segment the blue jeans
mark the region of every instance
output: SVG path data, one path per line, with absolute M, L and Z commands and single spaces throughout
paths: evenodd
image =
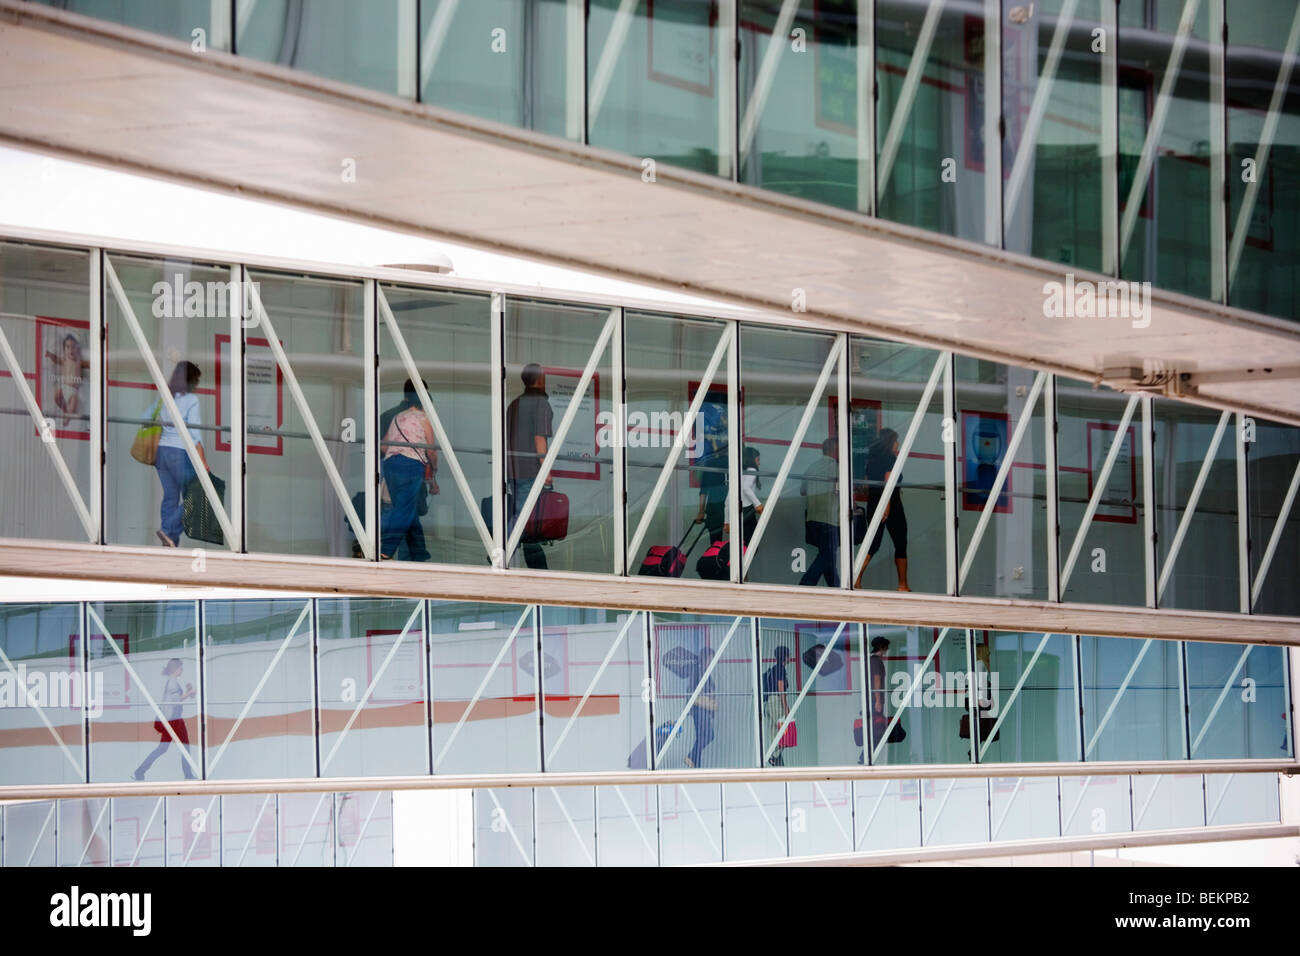
M 839 541 L 839 530 L 837 526 L 821 522 L 808 522 L 817 527 L 818 552 L 816 557 L 802 577 L 799 583 L 804 586 L 815 586 L 823 575 L 828 586 L 835 588 L 839 586 L 838 549 Z
M 420 486 L 424 479 L 425 465 L 419 461 L 403 455 L 391 455 L 382 462 L 382 472 L 391 502 L 381 507 L 380 522 L 381 535 L 380 546 L 381 554 L 391 557 L 395 556 L 398 548 L 418 519 L 418 499 Z
M 525 479 L 510 479 L 510 512 L 508 516 L 508 533 L 513 533 L 514 527 L 519 516 L 519 511 L 523 506 L 535 483 L 535 477 Z M 527 567 L 534 569 L 547 569 L 548 565 L 542 545 L 534 542 L 523 542 L 521 548 Z
M 155 465 L 163 490 L 163 498 L 160 511 L 160 521 L 162 532 L 179 545 L 182 533 L 182 498 L 186 484 L 197 475 L 184 449 L 160 445 L 157 450 Z

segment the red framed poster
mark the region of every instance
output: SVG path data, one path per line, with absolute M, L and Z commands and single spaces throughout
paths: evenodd
M 422 650 L 422 630 L 413 626 L 407 633 L 371 694 L 368 702 L 385 704 L 423 703 Z M 392 648 L 391 642 L 376 638 L 396 637 L 402 633 L 400 629 L 367 629 L 365 633 L 366 661 L 366 686 L 369 687 Z
M 247 453 L 280 456 L 284 452 L 283 436 L 278 433 L 284 422 L 283 374 L 265 338 L 248 337 L 245 341 L 244 369 L 245 373 L 244 415 L 245 419 Z M 223 367 L 229 364 L 230 334 L 216 334 L 214 342 L 216 450 L 230 452 L 232 444 L 223 438 L 224 412 L 222 403 Z
M 962 455 L 961 472 L 963 481 L 962 510 L 982 511 L 1007 451 L 1010 428 L 1010 419 L 1008 413 L 962 410 Z M 1009 469 L 994 510 L 998 514 L 1011 514 L 1013 510 L 1012 497 L 1013 469 Z
M 1138 519 L 1136 504 L 1138 483 L 1134 450 L 1136 446 L 1136 427 L 1129 425 L 1100 502 L 1094 516 L 1094 520 L 1113 523 L 1136 524 Z M 1087 459 L 1089 464 L 1087 488 L 1090 500 L 1094 490 L 1096 480 L 1110 451 L 1118 426 L 1112 423 L 1088 421 L 1086 431 Z
M 35 369 L 34 396 L 43 416 L 54 424 L 54 437 L 89 441 L 90 436 L 89 410 L 90 406 L 90 350 L 90 326 L 89 321 L 37 316 L 35 320 Z
M 650 81 L 675 87 L 711 99 L 715 96 L 714 60 L 713 53 L 717 8 L 711 4 L 707 29 L 697 22 L 692 22 L 702 6 L 697 0 L 646 0 L 647 68 Z M 656 6 L 660 15 L 656 17 Z
M 601 476 L 599 457 L 598 431 L 606 427 L 599 422 L 600 406 L 600 375 L 597 371 L 593 376 L 555 465 L 551 471 L 551 477 L 585 480 L 599 480 Z M 575 394 L 583 373 L 577 369 L 545 367 L 548 395 L 552 400 L 552 409 L 562 416 Z M 579 449 L 580 461 L 563 457 L 575 448 Z

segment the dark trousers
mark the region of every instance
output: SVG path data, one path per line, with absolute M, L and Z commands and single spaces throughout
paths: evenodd
M 907 559 L 907 541 L 908 533 L 906 517 L 899 492 L 896 488 L 890 502 L 889 513 L 879 526 L 869 549 L 869 555 L 874 556 L 881 547 L 884 532 L 888 530 L 896 559 Z M 867 509 L 868 519 L 873 512 L 879 499 L 874 496 L 869 500 Z
M 699 706 L 694 706 L 691 711 L 691 715 L 694 727 L 694 742 L 688 757 L 695 767 L 700 767 L 703 750 L 711 743 L 714 737 L 713 725 L 714 721 L 714 712 Z
M 401 543 L 406 540 L 413 524 L 418 525 L 417 509 L 420 486 L 424 479 L 425 466 L 419 461 L 403 455 L 391 455 L 382 462 L 382 472 L 391 503 L 381 506 L 380 523 L 381 535 L 380 550 L 383 555 L 394 557 Z
M 836 526 L 820 522 L 808 522 L 810 529 L 810 537 L 817 542 L 818 551 L 817 555 L 800 580 L 800 585 L 807 586 L 817 585 L 819 578 L 824 576 L 828 586 L 834 588 L 839 586 L 838 548 L 839 542 L 839 530 Z

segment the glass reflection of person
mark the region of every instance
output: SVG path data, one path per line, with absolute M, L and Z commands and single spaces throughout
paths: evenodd
M 57 366 L 55 404 L 63 414 L 63 421 L 65 426 L 80 414 L 81 389 L 83 381 L 83 372 L 88 371 L 90 367 L 89 361 L 83 358 L 81 340 L 76 334 L 67 333 L 62 340 L 59 354 L 47 349 L 44 356 Z
M 155 721 L 154 728 L 160 734 L 160 742 L 131 775 L 138 781 L 143 780 L 155 761 L 168 749 L 172 742 L 172 731 L 182 748 L 181 755 L 182 768 L 185 779 L 194 779 L 190 763 L 188 732 L 183 714 L 184 702 L 196 696 L 193 684 L 186 684 L 183 690 L 180 681 L 184 666 L 179 658 L 171 658 L 162 672 L 166 679 L 162 700 L 162 710 L 168 725 Z
M 785 732 L 781 730 L 782 724 L 789 712 L 789 704 L 787 696 L 789 689 L 789 681 L 786 665 L 792 653 L 784 646 L 778 646 L 773 653 L 775 663 L 764 672 L 762 679 L 764 729 L 766 736 L 765 747 L 777 741 L 777 745 L 767 762 L 773 766 L 783 766 L 783 748 L 778 739 L 784 740 Z
M 529 363 L 520 374 L 525 391 L 509 404 L 506 415 L 507 455 L 508 480 L 511 492 L 509 522 L 512 530 L 522 508 L 535 483 L 540 480 L 547 488 L 551 485 L 550 476 L 541 474 L 542 464 L 548 450 L 548 442 L 553 433 L 553 411 L 545 388 L 546 380 L 544 371 L 538 363 Z M 521 548 L 528 568 L 547 569 L 547 561 L 540 543 L 523 541 Z
M 182 532 L 182 498 L 186 484 L 197 475 L 179 433 L 165 404 L 160 398 L 155 406 L 162 429 L 155 460 L 155 467 L 163 490 L 158 537 L 165 546 L 178 547 Z M 207 464 L 203 443 L 195 430 L 201 425 L 199 399 L 194 393 L 201 380 L 201 370 L 190 361 L 180 361 L 175 367 L 168 385 L 181 417 L 194 442 L 201 462 L 206 470 Z
M 911 591 L 908 582 L 907 523 L 900 492 L 901 475 L 885 507 L 883 518 L 869 547 L 867 559 L 855 582 L 855 588 L 860 586 L 867 565 L 882 546 L 884 531 L 888 530 L 893 547 L 899 591 Z M 885 484 L 896 467 L 899 446 L 898 433 L 891 429 L 883 429 L 868 450 L 866 466 L 867 496 L 867 513 L 869 521 L 882 497 Z
M 422 409 L 415 385 L 408 379 L 404 384 L 403 403 L 384 413 L 380 421 L 382 472 L 389 499 L 382 507 L 380 518 L 381 536 L 380 547 L 381 559 L 393 559 L 404 542 L 408 548 L 410 561 L 424 561 L 430 558 L 419 517 L 421 496 L 428 493 L 436 493 L 437 453 L 432 425 Z
M 839 586 L 839 545 L 838 440 L 830 437 L 822 443 L 822 456 L 807 471 L 801 483 L 801 493 L 806 499 L 806 542 L 817 548 L 817 555 L 803 575 L 799 583 L 805 586 L 816 585 L 822 576 L 831 588 Z
M 886 672 L 885 655 L 890 646 L 890 641 L 886 638 L 878 636 L 871 640 L 869 662 L 869 702 L 872 732 L 872 738 L 875 742 L 888 725 L 889 718 L 886 713 Z
M 691 677 L 691 683 L 693 687 L 699 688 L 700 692 L 691 708 L 690 714 L 694 729 L 694 740 L 689 754 L 684 760 L 688 767 L 693 768 L 701 766 L 703 751 L 712 743 L 714 736 L 713 724 L 718 704 L 714 695 L 716 685 L 712 674 L 700 685 L 711 663 L 714 653 L 707 640 L 696 657 L 696 664 Z

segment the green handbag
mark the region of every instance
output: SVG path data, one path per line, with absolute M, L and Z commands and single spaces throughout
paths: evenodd
M 131 455 L 135 460 L 152 467 L 155 463 L 159 444 L 163 428 L 160 424 L 144 425 L 138 430 L 131 448 Z M 161 414 L 161 398 L 156 405 L 151 418 L 156 424 Z

